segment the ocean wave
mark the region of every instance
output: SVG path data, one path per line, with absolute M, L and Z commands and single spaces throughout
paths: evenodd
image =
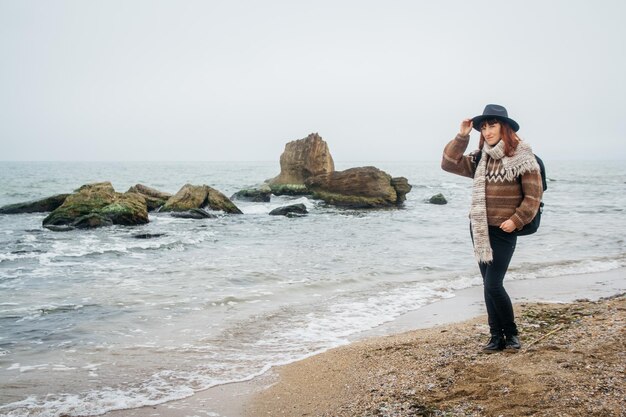
M 173 236 L 166 236 L 154 239 L 144 240 L 130 239 L 122 241 L 106 242 L 83 242 L 67 243 L 62 245 L 56 244 L 48 251 L 43 251 L 4 255 L 5 260 L 17 260 L 25 258 L 39 258 L 42 264 L 47 265 L 62 260 L 99 258 L 108 256 L 121 257 L 146 251 L 157 251 L 161 250 L 170 251 L 184 251 L 189 247 L 193 247 L 207 240 L 213 239 L 213 232 L 204 234 Z M 3 254 L 0 254 L 0 261 L 3 261 Z
M 592 259 L 572 260 L 566 260 L 535 263 L 523 263 L 517 266 L 510 268 L 507 274 L 507 279 L 533 279 L 557 277 L 561 276 L 601 272 L 604 272 L 620 268 L 626 267 L 626 254 L 622 254 L 617 256 L 590 258 Z
M 243 298 L 234 296 L 228 296 L 221 299 L 212 301 L 206 301 L 204 304 L 207 306 L 213 306 L 211 307 L 220 306 L 227 306 L 236 304 L 243 303 L 250 301 L 250 299 Z
M 146 381 L 132 385 L 126 388 L 110 387 L 73 394 L 48 394 L 44 398 L 32 395 L 23 400 L 0 406 L 0 411 L 3 417 L 59 417 L 73 415 L 100 415 L 111 411 L 140 408 L 146 406 L 153 406 L 190 397 L 195 393 L 219 385 L 249 381 L 265 373 L 273 366 L 281 365 L 284 363 L 278 363 L 271 365 L 263 366 L 253 372 L 231 379 L 208 379 L 197 374 L 184 372 L 164 371 L 155 374 Z
M 51 304 L 27 307 L 20 307 L 20 305 L 16 304 L 5 303 L 0 305 L 0 319 L 4 320 L 7 319 L 17 320 L 19 322 L 38 319 L 44 316 L 56 314 L 62 314 L 76 311 L 91 307 L 97 307 L 97 304 L 59 304 L 57 305 Z
M 14 251 L 7 253 L 0 253 L 0 263 L 4 262 L 8 262 L 21 261 L 19 260 L 38 258 L 42 255 L 43 251 L 23 251 Z
M 31 250 L 25 249 L 21 249 L 19 250 L 15 250 L 9 253 L 16 255 L 22 255 L 39 254 L 44 252 L 43 250 L 35 249 L 29 249 Z
M 125 389 L 107 387 L 100 390 L 86 392 L 78 394 L 49 394 L 42 398 L 35 396 L 30 396 L 23 400 L 0 406 L 0 412 L 7 417 L 58 417 L 70 415 L 100 415 L 110 411 L 154 405 L 191 396 L 195 392 L 190 387 L 183 385 L 174 385 L 156 376 L 152 380 L 138 386 Z

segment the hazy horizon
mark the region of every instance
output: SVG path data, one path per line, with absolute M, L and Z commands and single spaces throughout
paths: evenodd
M 138 0 L 97 2 L 69 0 L 50 2 L 41 0 L 19 1 L 0 0 L 0 161 L 278 161 L 286 143 L 316 132 L 327 142 L 335 161 L 422 161 L 439 159 L 445 143 L 454 137 L 463 118 L 479 115 L 487 103 L 504 104 L 521 127 L 519 133 L 545 160 L 625 160 L 626 58 L 626 29 L 621 21 L 626 3 L 610 0 L 592 4 L 582 0 L 531 1 L 507 4 L 490 0 L 426 3 L 403 0 L 388 2 L 354 1 L 302 3 L 279 0 L 256 2 Z M 476 148 L 478 134 L 474 131 L 470 147 Z

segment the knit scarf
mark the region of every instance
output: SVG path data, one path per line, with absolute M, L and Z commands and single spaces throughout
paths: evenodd
M 470 213 L 471 226 L 473 236 L 475 257 L 481 263 L 489 263 L 493 261 L 493 256 L 489 238 L 486 201 L 486 180 L 488 156 L 492 159 L 503 161 L 499 173 L 489 173 L 490 177 L 497 176 L 507 181 L 513 181 L 517 177 L 533 170 L 539 170 L 538 164 L 530 146 L 523 142 L 519 142 L 513 156 L 507 157 L 504 153 L 504 142 L 501 140 L 493 147 L 484 142 L 481 159 L 475 171 L 472 192 L 472 201 Z

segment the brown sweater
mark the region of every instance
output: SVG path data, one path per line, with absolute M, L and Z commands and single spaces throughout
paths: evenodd
M 486 189 L 485 193 L 488 223 L 491 226 L 499 226 L 503 222 L 509 219 L 514 222 L 518 230 L 531 221 L 538 211 L 543 192 L 540 171 L 530 171 L 520 176 L 521 180 L 507 181 L 497 174 L 500 170 L 501 161 L 492 159 L 486 154 L 487 162 Z M 472 178 L 476 169 L 473 156 L 463 154 L 469 143 L 469 135 L 465 136 L 458 135 L 447 144 L 443 152 L 442 169 L 448 172 Z

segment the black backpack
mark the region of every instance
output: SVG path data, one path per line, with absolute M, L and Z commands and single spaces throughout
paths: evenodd
M 529 235 L 535 233 L 538 229 L 540 225 L 541 219 L 541 215 L 543 211 L 544 204 L 541 200 L 539 208 L 537 213 L 530 223 L 526 224 L 521 230 L 514 232 L 518 236 L 522 236 Z M 547 190 L 547 183 L 545 171 L 545 167 L 543 161 L 536 155 L 534 155 L 540 168 L 540 172 L 542 183 L 543 192 Z M 474 154 L 474 162 L 477 166 L 482 156 L 482 152 L 480 151 Z

